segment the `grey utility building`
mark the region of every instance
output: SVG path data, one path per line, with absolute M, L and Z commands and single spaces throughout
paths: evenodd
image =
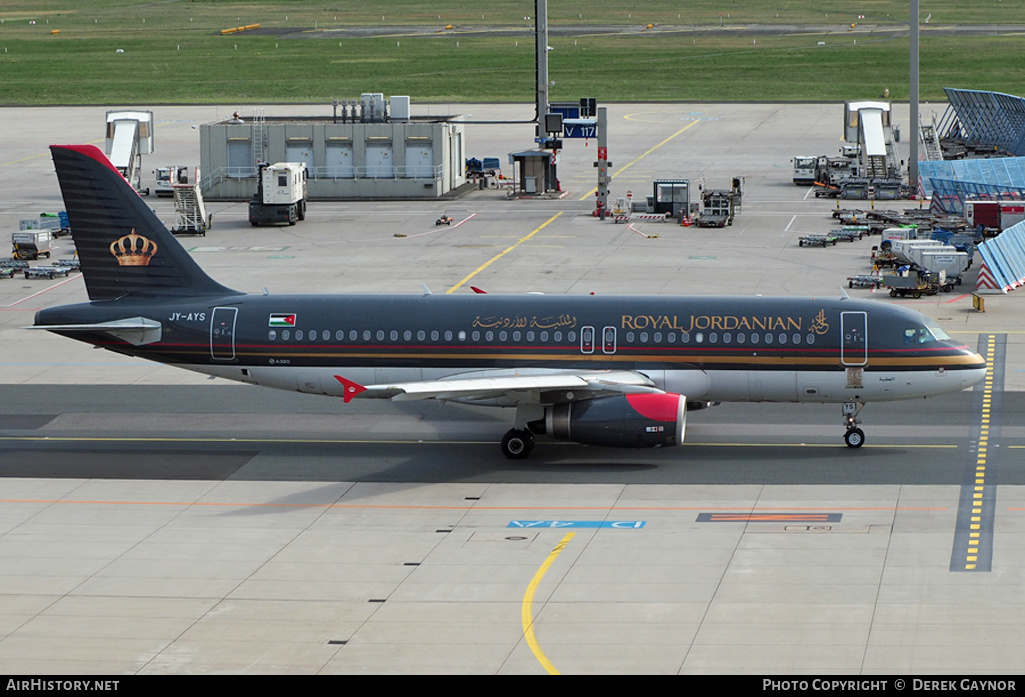
M 214 200 L 246 200 L 257 190 L 258 164 L 281 162 L 306 162 L 308 173 L 308 191 L 310 200 L 377 198 L 435 198 L 466 184 L 464 128 L 455 116 L 410 117 L 408 97 L 393 97 L 390 106 L 380 94 L 368 94 L 358 101 L 343 101 L 340 115 L 337 103 L 332 114 L 323 116 L 273 117 L 258 113 L 250 117 L 237 116 L 200 126 L 202 189 L 203 198 Z

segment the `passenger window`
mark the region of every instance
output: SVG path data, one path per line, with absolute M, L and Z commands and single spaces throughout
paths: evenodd
M 303 340 L 303 336 L 304 336 L 303 330 L 296 330 L 295 333 L 295 338 L 298 342 L 299 341 Z
M 272 341 L 276 340 L 277 336 L 277 332 L 274 330 L 270 330 L 268 334 L 268 339 Z
M 290 331 L 288 330 L 283 330 L 281 334 L 282 340 L 286 341 L 289 340 L 290 336 Z

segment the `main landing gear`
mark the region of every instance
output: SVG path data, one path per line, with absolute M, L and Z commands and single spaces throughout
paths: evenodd
M 865 443 L 865 435 L 863 430 L 858 427 L 860 421 L 857 417 L 865 403 L 860 404 L 852 402 L 845 402 L 842 408 L 846 429 L 844 437 L 845 444 L 851 448 L 859 448 Z
M 508 431 L 503 438 L 501 442 L 501 448 L 504 455 L 510 459 L 523 459 L 529 456 L 534 447 L 535 441 L 533 433 L 526 429 L 514 429 Z

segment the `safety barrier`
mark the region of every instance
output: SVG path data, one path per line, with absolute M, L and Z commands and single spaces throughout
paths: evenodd
M 261 24 L 252 24 L 221 30 L 220 33 L 222 35 L 227 35 L 245 31 L 259 28 Z

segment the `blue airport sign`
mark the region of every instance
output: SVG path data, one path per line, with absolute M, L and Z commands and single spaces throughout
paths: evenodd
M 589 118 L 584 119 L 564 119 L 562 136 L 563 138 L 592 139 L 597 137 L 597 119 Z

